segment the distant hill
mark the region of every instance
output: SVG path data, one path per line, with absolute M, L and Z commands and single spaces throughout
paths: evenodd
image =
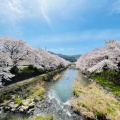
M 62 58 L 63 58 L 68 61 L 72 62 L 76 62 L 77 60 L 81 55 L 80 54 L 76 55 L 68 55 L 58 54 L 48 51 L 51 53 L 57 55 Z

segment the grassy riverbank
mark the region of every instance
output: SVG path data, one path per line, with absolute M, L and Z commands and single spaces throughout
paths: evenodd
M 0 89 L 0 95 L 14 91 L 18 90 L 16 89 L 21 89 L 21 92 L 23 87 L 24 89 L 24 86 L 28 86 L 27 87 L 32 85 L 33 84 L 34 85 L 38 83 L 42 84 L 44 80 L 45 81 L 50 81 L 54 76 L 55 75 L 60 72 L 64 70 L 66 68 L 62 68 L 62 69 L 57 70 L 50 72 L 49 72 L 45 74 L 40 75 L 36 77 L 33 77 L 29 79 L 27 79 L 23 81 L 18 82 L 10 85 L 6 86 L 5 87 Z
M 96 75 L 92 75 L 91 73 L 90 77 L 101 85 L 106 89 L 106 88 L 119 97 L 120 97 L 120 85 L 116 85 L 111 81 L 101 76 Z
M 22 81 L 11 85 L 9 85 L 1 89 L 0 90 L 1 94 L 0 105 L 2 106 L 4 110 L 8 111 L 17 112 L 29 113 L 29 111 L 33 110 L 35 102 L 35 101 L 39 101 L 44 100 L 45 96 L 44 94 L 48 84 L 47 85 L 47 81 L 53 80 L 54 82 L 54 76 L 56 76 L 55 78 L 61 77 L 60 76 L 60 72 L 62 72 L 65 68 L 64 69 L 56 70 L 39 76 Z M 42 119 L 44 120 L 50 120 L 46 118 L 46 119 Z
M 89 84 L 91 85 L 85 86 L 81 85 L 78 81 L 75 81 L 73 90 L 74 96 L 74 97 L 71 102 L 72 104 L 72 106 L 74 110 L 75 111 L 79 113 L 81 113 L 89 118 L 99 120 L 104 119 L 108 120 L 106 119 L 113 120 L 118 120 L 120 117 L 120 104 L 110 93 L 106 93 L 105 91 L 100 88 L 99 87 L 99 86 L 94 83 Z

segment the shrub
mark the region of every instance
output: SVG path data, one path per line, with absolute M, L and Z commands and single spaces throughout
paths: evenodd
M 19 70 L 16 66 L 15 66 L 11 68 L 10 72 L 13 74 L 18 74 Z
M 34 69 L 30 66 L 26 67 L 25 67 L 21 70 L 19 71 L 22 73 L 33 73 L 34 71 Z

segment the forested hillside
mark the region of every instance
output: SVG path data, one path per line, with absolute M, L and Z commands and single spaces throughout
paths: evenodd
M 68 55 L 58 54 L 51 52 L 50 53 L 57 55 L 62 58 L 68 61 L 72 62 L 76 62 L 77 60 L 81 55 L 80 54 L 76 55 Z

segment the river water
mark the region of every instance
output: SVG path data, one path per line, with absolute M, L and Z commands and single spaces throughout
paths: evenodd
M 48 92 L 49 96 L 49 97 L 58 99 L 62 102 L 64 103 L 70 100 L 73 95 L 72 89 L 73 87 L 74 81 L 76 78 L 77 74 L 77 70 L 73 69 L 68 69 L 64 72 L 63 73 L 63 74 L 61 78 L 57 81 L 49 86 Z

